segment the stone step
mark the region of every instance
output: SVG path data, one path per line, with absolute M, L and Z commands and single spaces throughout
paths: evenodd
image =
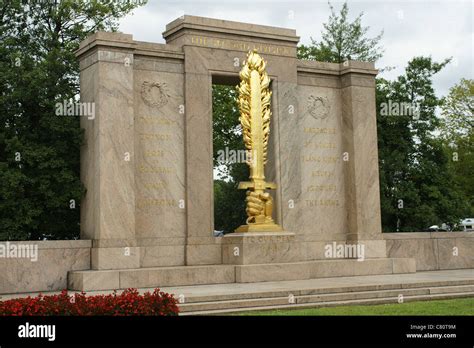
M 430 288 L 430 294 L 452 293 L 465 292 L 467 292 L 474 291 L 474 286 L 470 285 L 466 285 L 462 286 L 458 286 L 442 287 L 436 287 Z
M 219 265 L 185 266 L 145 268 L 113 270 L 99 270 L 73 271 L 68 273 L 68 289 L 73 290 L 86 291 L 124 289 L 132 287 L 139 288 L 164 287 L 209 284 L 244 283 L 275 281 L 298 280 L 334 277 L 410 273 L 416 272 L 416 263 L 414 258 L 377 258 L 360 261 L 353 259 L 341 259 L 321 260 L 287 263 L 258 264 L 244 265 Z
M 207 315 L 231 313 L 268 310 L 279 309 L 299 309 L 310 308 L 333 307 L 337 306 L 360 305 L 391 304 L 398 303 L 398 297 L 387 297 L 363 299 L 357 299 L 334 301 L 287 304 L 282 304 L 258 306 L 226 309 L 217 309 L 193 311 L 183 311 L 180 315 L 182 316 L 195 315 Z M 404 296 L 403 302 L 426 301 L 431 300 L 437 300 L 474 297 L 474 291 L 469 292 L 451 292 L 435 294 Z
M 407 296 L 414 296 L 435 294 L 456 293 L 463 293 L 474 292 L 474 285 L 465 285 L 463 286 L 455 286 L 431 288 L 430 287 L 420 288 L 386 290 L 358 291 L 312 295 L 306 295 L 298 296 L 293 294 L 279 297 L 238 299 L 234 300 L 218 300 L 203 302 L 191 302 L 180 304 L 180 310 L 183 312 L 192 312 L 214 310 L 256 307 L 271 306 L 280 306 L 296 304 L 347 301 L 363 299 L 386 298 L 391 298 L 397 302 L 400 295 Z
M 457 288 L 461 290 L 466 286 L 474 286 L 474 279 L 468 279 L 464 280 L 438 281 L 429 281 L 409 283 L 373 284 L 331 287 L 311 288 L 301 289 L 296 287 L 292 289 L 283 290 L 257 291 L 243 292 L 237 288 L 235 293 L 216 294 L 201 296 L 193 295 L 189 295 L 184 291 L 172 291 L 177 298 L 183 297 L 186 303 L 209 302 L 232 300 L 259 299 L 266 298 L 283 297 L 287 298 L 290 294 L 296 297 L 308 295 L 328 294 L 349 293 L 384 290 L 396 290 L 400 292 L 404 292 L 408 289 L 425 288 L 429 288 L 433 294 L 440 289 L 452 289 L 452 292 L 457 292 Z

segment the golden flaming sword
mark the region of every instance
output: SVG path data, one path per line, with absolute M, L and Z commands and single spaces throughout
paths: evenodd
M 246 159 L 250 169 L 250 182 L 239 182 L 238 189 L 247 189 L 247 216 L 246 224 L 239 227 L 235 232 L 246 232 L 281 231 L 282 229 L 279 225 L 275 224 L 272 218 L 273 200 L 269 193 L 265 193 L 265 189 L 276 189 L 276 185 L 265 181 L 264 166 L 267 161 L 267 152 L 270 129 L 270 123 L 271 111 L 270 106 L 271 92 L 269 88 L 270 80 L 265 70 L 266 63 L 254 49 L 248 53 L 247 58 L 240 73 L 241 82 L 237 88 L 239 95 L 238 101 L 243 138 L 247 152 L 250 156 Z

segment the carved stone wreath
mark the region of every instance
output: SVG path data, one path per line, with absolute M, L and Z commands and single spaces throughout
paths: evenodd
M 311 95 L 308 99 L 307 109 L 310 115 L 314 117 L 316 119 L 321 119 L 321 120 L 325 119 L 329 116 L 330 106 L 328 98 L 326 97 L 317 96 Z
M 150 82 L 146 81 L 142 83 L 141 94 L 142 98 L 146 105 L 155 108 L 160 108 L 167 104 L 169 100 L 170 95 L 167 91 L 167 87 L 166 83 L 162 82 Z

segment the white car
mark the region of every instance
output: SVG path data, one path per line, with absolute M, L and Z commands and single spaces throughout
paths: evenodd
M 463 227 L 465 231 L 470 230 L 474 230 L 474 218 L 466 218 L 462 220 L 461 221 L 460 226 L 462 226 Z

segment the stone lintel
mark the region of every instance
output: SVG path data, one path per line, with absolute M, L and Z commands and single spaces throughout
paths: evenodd
M 162 33 L 167 43 L 182 35 L 184 30 L 190 33 L 225 34 L 229 34 L 238 36 L 283 41 L 296 45 L 299 40 L 295 29 L 282 28 L 269 26 L 252 24 L 194 16 L 184 15 L 173 21 L 166 26 L 166 31 Z

